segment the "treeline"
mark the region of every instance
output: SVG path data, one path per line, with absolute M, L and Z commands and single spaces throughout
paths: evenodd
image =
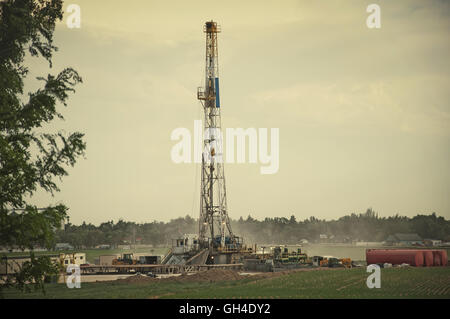
M 293 214 L 290 218 L 278 217 L 261 220 L 254 219 L 249 215 L 246 219 L 230 220 L 234 234 L 244 237 L 245 243 L 278 243 L 295 244 L 305 239 L 311 242 L 325 241 L 332 242 L 375 241 L 384 241 L 389 235 L 397 233 L 416 233 L 424 239 L 439 239 L 445 241 L 450 241 L 450 221 L 433 213 L 429 215 L 417 215 L 411 218 L 397 215 L 389 217 L 380 217 L 370 208 L 365 213 L 348 215 L 335 220 L 327 221 L 312 217 L 298 222 Z M 103 223 L 98 226 L 84 223 L 78 226 L 69 223 L 65 225 L 65 229 L 57 231 L 56 241 L 68 243 L 76 248 L 93 247 L 106 244 L 112 247 L 125 244 L 137 244 L 170 245 L 172 240 L 186 233 L 198 233 L 198 221 L 190 216 L 174 219 L 169 222 L 136 223 L 120 220 L 116 223 L 111 221 Z

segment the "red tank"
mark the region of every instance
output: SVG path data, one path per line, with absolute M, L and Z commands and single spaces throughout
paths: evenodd
M 418 250 L 396 249 L 367 249 L 366 252 L 366 258 L 367 264 L 381 264 L 385 263 L 398 264 L 406 263 L 412 266 L 421 267 L 424 263 L 424 256 L 423 252 Z
M 448 262 L 448 258 L 447 251 L 445 250 L 432 250 L 433 254 L 433 258 L 434 260 L 435 266 L 447 266 Z
M 442 250 L 441 258 L 442 266 L 447 266 L 448 262 L 448 257 L 447 252 L 446 250 Z
M 441 255 L 438 250 L 433 250 L 432 252 L 433 254 L 434 266 L 441 266 Z
M 434 264 L 433 252 L 430 250 L 425 250 L 424 252 L 423 250 L 424 260 L 424 265 L 428 267 L 433 266 Z

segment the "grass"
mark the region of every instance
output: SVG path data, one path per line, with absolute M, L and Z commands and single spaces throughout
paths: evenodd
M 112 282 L 82 283 L 81 289 L 69 289 L 63 284 L 46 284 L 46 295 L 36 292 L 25 294 L 13 289 L 8 289 L 3 292 L 5 298 L 149 298 L 274 298 L 441 298 L 450 299 L 450 267 L 412 268 L 393 268 L 381 270 L 381 289 L 369 289 L 366 285 L 366 280 L 369 274 L 362 268 L 348 270 L 343 269 L 316 271 L 295 272 L 271 278 L 257 279 L 251 277 L 236 281 L 227 281 L 214 283 L 204 282 L 157 282 L 132 284 Z

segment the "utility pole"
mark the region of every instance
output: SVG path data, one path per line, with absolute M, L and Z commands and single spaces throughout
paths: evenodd
M 230 243 L 235 243 L 235 237 L 232 231 L 227 210 L 227 205 L 225 181 L 223 162 L 223 151 L 221 125 L 219 86 L 218 49 L 217 35 L 221 30 L 215 21 L 207 21 L 204 26 L 204 31 L 206 34 L 206 55 L 205 84 L 204 88 L 198 88 L 197 97 L 201 101 L 204 111 L 204 124 L 205 134 L 203 141 L 200 202 L 199 235 L 200 246 L 210 248 L 225 247 L 226 241 Z

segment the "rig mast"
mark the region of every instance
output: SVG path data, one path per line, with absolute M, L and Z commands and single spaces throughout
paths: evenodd
M 217 36 L 220 31 L 220 26 L 215 22 L 209 21 L 204 24 L 204 31 L 206 34 L 206 53 L 205 88 L 198 88 L 197 97 L 201 102 L 204 109 L 204 125 L 205 133 L 203 141 L 202 164 L 200 202 L 199 235 L 199 246 L 212 248 L 225 247 L 229 244 L 234 244 L 236 240 L 231 228 L 227 210 L 227 205 L 225 181 L 223 162 L 223 152 L 220 109 L 219 86 L 218 53 Z

